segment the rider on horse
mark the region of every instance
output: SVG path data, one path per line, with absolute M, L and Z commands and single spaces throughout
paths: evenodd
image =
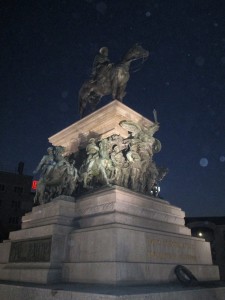
M 35 174 L 41 171 L 43 179 L 44 178 L 45 178 L 49 175 L 56 164 L 54 155 L 52 146 L 51 148 L 50 146 L 47 150 L 48 155 L 44 155 L 37 167 L 34 171 L 33 173 Z
M 110 61 L 108 57 L 108 48 L 106 47 L 102 47 L 101 49 L 100 47 L 99 53 L 95 56 L 93 64 L 91 78 L 95 81 L 100 72 L 102 71 L 103 67 L 109 66 L 110 65 Z
M 110 63 L 108 56 L 108 48 L 103 47 L 99 50 L 99 54 L 95 58 L 93 66 L 91 78 L 84 82 L 84 83 L 79 91 L 79 110 L 81 118 L 84 116 L 84 113 L 88 104 L 91 111 L 94 111 L 97 105 L 103 96 L 112 95 L 112 100 L 117 100 L 122 102 L 124 97 L 126 93 L 126 86 L 130 76 L 129 69 L 132 62 L 141 58 L 143 63 L 149 55 L 149 52 L 139 45 L 135 44 L 127 53 L 122 60 L 122 61 L 117 64 Z

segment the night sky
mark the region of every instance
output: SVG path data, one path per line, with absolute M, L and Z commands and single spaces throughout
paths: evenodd
M 100 47 L 105 46 L 109 47 L 109 56 L 112 62 L 118 62 L 131 46 L 137 42 L 150 51 L 150 56 L 137 73 L 133 71 L 140 67 L 136 62 L 132 67 L 131 79 L 128 83 L 124 104 L 153 121 L 153 108 L 157 110 L 161 130 L 154 136 L 162 142 L 162 151 L 154 156 L 157 165 L 168 167 L 170 171 L 161 184 L 161 196 L 172 204 L 180 207 L 185 211 L 187 216 L 221 216 L 225 214 L 225 1 L 209 0 L 179 0 L 169 1 L 113 0 L 109 1 L 89 0 L 30 0 L 0 1 L 0 98 L 1 102 L 0 113 L 0 170 L 16 170 L 19 161 L 25 161 L 25 173 L 31 175 L 49 145 L 48 138 L 78 120 L 78 92 L 83 82 L 90 76 L 93 60 Z M 99 107 L 108 103 L 112 99 L 105 97 Z

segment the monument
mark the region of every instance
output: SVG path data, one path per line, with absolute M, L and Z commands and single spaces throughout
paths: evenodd
M 34 172 L 42 171 L 35 198 L 36 206 L 23 217 L 21 230 L 10 233 L 9 239 L 0 244 L 0 280 L 15 282 L 9 286 L 4 282 L 0 284 L 0 291 L 4 299 L 18 299 L 19 292 L 25 295 L 28 290 L 31 299 L 35 295 L 44 299 L 53 299 L 58 292 L 63 289 L 58 299 L 118 299 L 120 293 L 104 294 L 100 288 L 91 295 L 70 289 L 71 284 L 97 285 L 121 288 L 125 286 L 149 286 L 171 284 L 178 282 L 175 272 L 177 266 L 184 271 L 188 269 L 191 275 L 199 281 L 219 281 L 218 267 L 212 264 L 210 245 L 201 238 L 192 237 L 190 231 L 184 224 L 184 213 L 181 209 L 158 197 L 157 186 L 167 173 L 168 169 L 157 166 L 154 161 L 154 157 L 161 149 L 161 142 L 153 136 L 159 129 L 159 124 L 154 110 L 154 123 L 122 103 L 125 93 L 123 89 L 119 101 L 115 99 L 107 105 L 95 111 L 49 138 L 51 145 Z M 102 79 L 107 77 L 106 73 L 115 68 L 107 59 L 92 77 L 80 92 L 80 98 L 85 104 L 98 102 L 103 95 L 97 88 Z M 200 296 L 211 300 L 207 295 L 217 295 L 221 300 L 225 289 L 213 289 L 208 294 L 205 288 L 195 292 L 176 290 L 176 296 L 181 292 L 183 299 L 195 299 Z M 172 290 L 164 295 L 159 291 L 153 295 L 150 290 L 144 298 L 140 289 L 140 294 L 136 294 L 135 299 L 177 299 Z M 184 283 L 193 284 L 192 278 L 184 279 Z M 85 106 L 81 104 L 82 116 Z M 52 284 L 57 292 L 52 293 Z M 114 85 L 115 91 L 122 90 Z M 131 299 L 127 296 L 119 299 Z M 44 290 L 38 285 L 45 285 Z M 22 283 L 30 283 L 29 287 Z M 147 52 L 143 50 L 146 57 Z

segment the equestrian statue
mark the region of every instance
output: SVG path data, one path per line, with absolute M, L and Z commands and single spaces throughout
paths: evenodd
M 149 51 L 145 50 L 141 45 L 135 44 L 125 55 L 121 62 L 117 64 L 110 63 L 108 56 L 108 47 L 102 47 L 99 51 L 94 60 L 92 71 L 91 78 L 84 82 L 79 92 L 79 109 L 80 117 L 82 118 L 88 104 L 91 110 L 94 111 L 97 105 L 100 101 L 102 97 L 108 95 L 112 95 L 112 100 L 118 100 L 122 102 L 126 94 L 125 90 L 130 76 L 130 66 L 132 62 L 141 59 L 143 63 L 149 56 Z

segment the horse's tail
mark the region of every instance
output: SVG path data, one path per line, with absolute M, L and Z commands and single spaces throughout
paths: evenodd
M 86 103 L 85 98 L 82 96 L 83 88 L 84 90 L 83 85 L 79 91 L 78 98 L 78 108 L 80 116 L 81 119 L 83 116 L 84 111 L 86 106 Z
M 83 101 L 82 103 L 82 99 L 80 95 L 79 94 L 78 101 L 78 107 L 80 118 L 81 119 L 83 117 L 84 109 L 82 105 Z

